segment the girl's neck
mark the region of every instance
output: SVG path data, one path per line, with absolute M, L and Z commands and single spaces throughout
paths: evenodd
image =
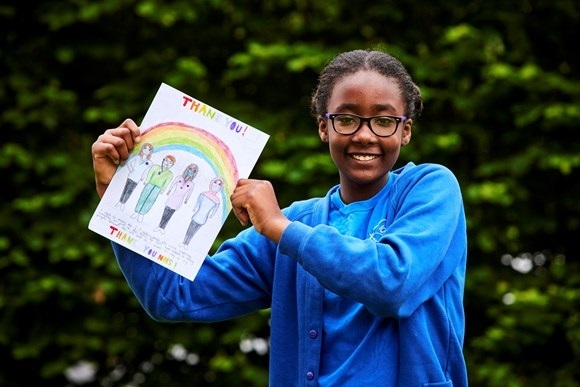
M 389 174 L 386 174 L 384 177 L 368 184 L 358 184 L 346 179 L 341 178 L 340 189 L 341 200 L 346 204 L 349 204 L 355 202 L 367 200 L 376 195 L 386 184 L 389 178 Z

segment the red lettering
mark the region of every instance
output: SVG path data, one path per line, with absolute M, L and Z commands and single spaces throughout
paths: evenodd
M 181 106 L 186 106 L 188 103 L 193 101 L 193 99 L 189 97 L 185 96 L 183 96 L 183 105 Z

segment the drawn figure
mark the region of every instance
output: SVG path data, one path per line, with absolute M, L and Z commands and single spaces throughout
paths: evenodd
M 165 206 L 159 225 L 154 231 L 158 231 L 164 234 L 166 225 L 173 215 L 176 210 L 180 208 L 182 204 L 187 202 L 193 190 L 194 186 L 193 180 L 196 176 L 199 169 L 197 164 L 192 163 L 187 166 L 181 175 L 177 176 L 172 183 L 167 192 L 168 197 Z
M 185 235 L 183 244 L 188 246 L 191 239 L 199 229 L 203 225 L 207 222 L 208 218 L 213 217 L 217 210 L 221 202 L 217 195 L 223 188 L 224 182 L 221 177 L 215 177 L 210 182 L 208 191 L 204 192 L 199 195 L 196 203 L 191 221 Z
M 130 196 L 131 196 L 139 181 L 143 181 L 149 169 L 152 165 L 151 158 L 154 148 L 152 144 L 148 143 L 144 143 L 141 148 L 138 154 L 131 159 L 127 165 L 129 172 L 125 185 L 119 200 L 115 205 L 115 207 L 119 207 L 123 212 L 126 203 Z
M 142 222 L 144 214 L 149 212 L 160 193 L 164 191 L 170 183 L 173 178 L 173 174 L 170 170 L 176 162 L 175 156 L 168 155 L 163 158 L 161 165 L 153 165 L 149 170 L 145 182 L 144 181 L 145 186 L 141 193 L 135 208 L 135 213 L 130 217 Z

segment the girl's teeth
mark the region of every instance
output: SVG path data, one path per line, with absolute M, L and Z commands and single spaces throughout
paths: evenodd
M 365 155 L 353 155 L 353 159 L 354 158 L 357 160 L 364 161 L 368 161 L 373 159 L 377 156 Z

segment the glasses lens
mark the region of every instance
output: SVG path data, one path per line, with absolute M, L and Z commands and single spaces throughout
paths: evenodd
M 377 135 L 382 136 L 388 136 L 394 133 L 397 127 L 398 123 L 396 119 L 392 117 L 386 116 L 382 116 L 378 117 L 374 117 L 371 121 L 371 126 L 373 130 Z
M 359 126 L 360 122 L 359 118 L 355 116 L 344 114 L 346 115 L 336 115 L 333 120 L 333 124 L 335 129 L 338 133 L 345 134 L 349 134 L 355 132 Z

